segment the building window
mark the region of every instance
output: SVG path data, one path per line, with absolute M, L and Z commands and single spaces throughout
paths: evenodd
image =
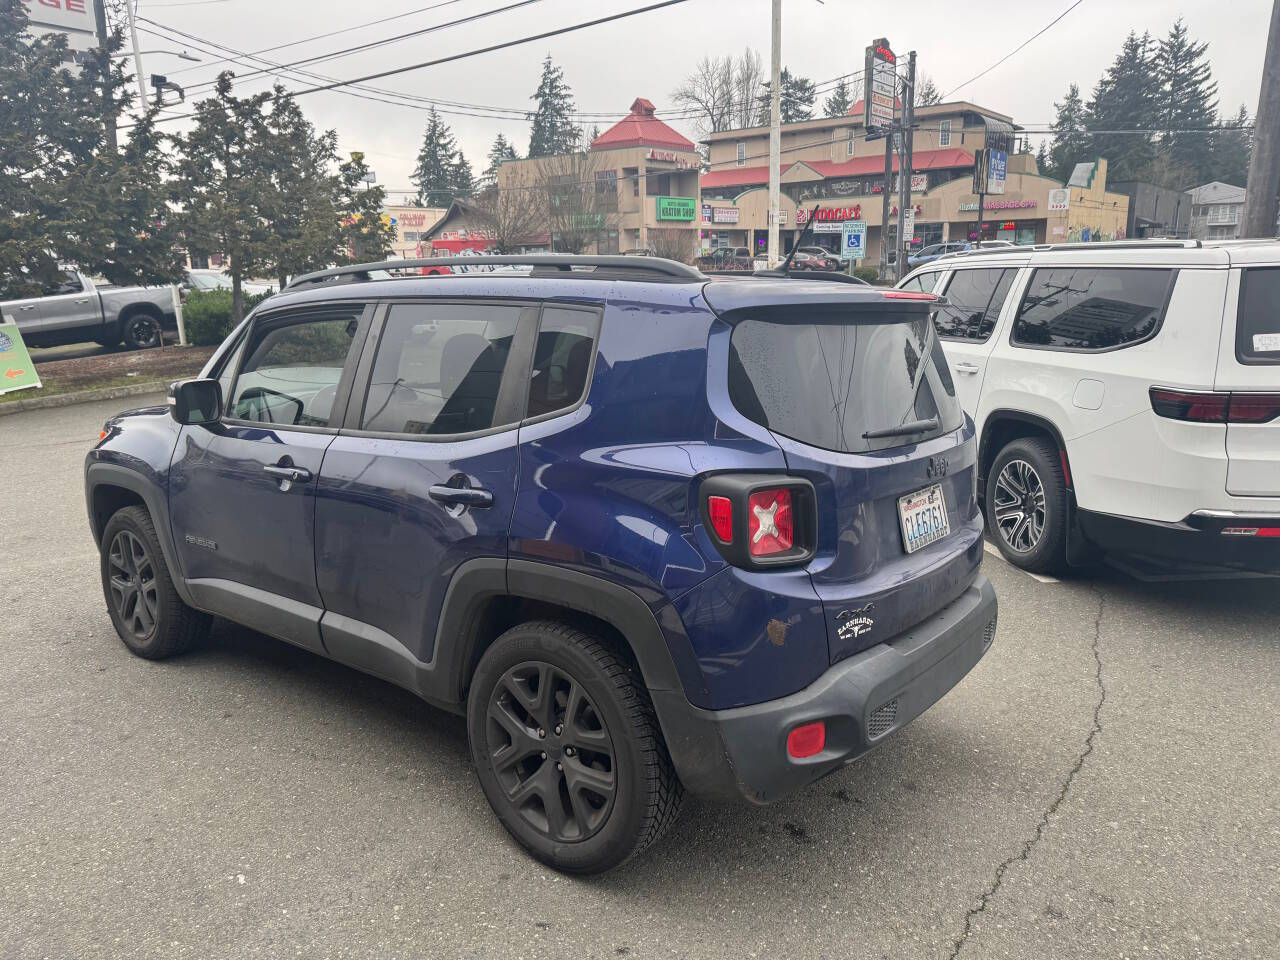
M 746 144 L 742 141 L 738 141 L 736 149 L 736 162 L 738 166 L 744 166 L 746 161 Z
M 846 156 L 853 156 L 855 147 L 855 132 L 854 128 L 850 127 L 847 132 L 846 151 Z
M 419 238 L 419 232 L 415 231 L 404 231 L 404 242 L 417 242 Z
M 597 255 L 614 255 L 620 253 L 619 244 L 618 230 L 601 231 L 597 236 L 596 251 Z
M 951 139 L 951 122 L 948 118 L 947 120 L 941 120 L 939 124 L 939 147 L 950 147 Z

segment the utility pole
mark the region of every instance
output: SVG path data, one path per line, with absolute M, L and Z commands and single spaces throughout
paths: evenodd
M 779 261 L 780 165 L 780 135 L 781 115 L 780 111 L 781 59 L 781 0 L 772 0 L 772 36 L 770 102 L 768 250 L 767 254 L 769 269 L 776 267 Z
M 916 51 L 908 53 L 908 66 L 903 99 L 903 116 L 899 170 L 899 208 L 897 238 L 896 276 L 900 281 L 906 273 L 909 239 L 905 234 L 906 212 L 911 200 L 910 184 L 912 171 L 912 129 L 914 118 L 915 78 Z
M 115 154 L 118 150 L 118 138 L 114 103 L 111 88 L 112 62 L 109 52 L 109 40 L 107 31 L 105 11 L 105 0 L 94 0 L 95 25 L 98 44 L 98 62 L 103 85 L 102 104 L 106 142 L 111 152 Z
M 884 181 L 882 191 L 882 206 L 880 256 L 879 276 L 883 281 L 888 275 L 888 253 L 889 249 L 888 234 L 890 211 L 891 207 L 890 202 L 892 191 L 892 164 L 894 152 L 894 137 L 892 131 L 884 131 L 885 147 Z
M 1253 150 L 1249 167 L 1242 233 L 1243 237 L 1270 237 L 1276 235 L 1277 195 L 1280 190 L 1280 0 L 1273 5 L 1258 108 L 1255 121 Z
M 148 98 L 146 85 L 142 69 L 142 64 L 136 27 L 134 5 L 137 0 L 126 0 L 125 7 L 127 13 L 134 66 L 140 95 L 139 108 L 141 114 L 145 114 L 147 110 Z

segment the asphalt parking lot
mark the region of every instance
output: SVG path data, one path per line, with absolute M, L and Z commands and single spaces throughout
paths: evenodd
M 690 802 L 674 832 L 647 856 L 603 877 L 576 881 L 545 870 L 521 854 L 492 817 L 470 770 L 463 723 L 393 687 L 243 629 L 220 623 L 208 649 L 164 664 L 133 658 L 115 636 L 105 611 L 82 499 L 81 460 L 117 401 L 0 419 L 0 770 L 0 958 L 491 957 L 896 958 L 1280 957 L 1280 592 L 1275 581 L 1141 584 L 1113 572 L 1043 584 L 989 556 L 985 565 L 1002 601 L 998 641 L 978 668 L 936 707 L 873 755 L 772 808 L 720 807 Z

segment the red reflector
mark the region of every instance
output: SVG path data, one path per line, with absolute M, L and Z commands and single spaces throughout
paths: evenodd
M 1068 464 L 1067 455 L 1065 450 L 1060 450 L 1060 460 L 1063 472 L 1065 485 L 1071 488 L 1071 477 Z
M 911 300 L 926 300 L 931 301 L 937 299 L 936 295 L 929 293 L 913 291 L 899 290 L 884 290 L 881 295 L 886 299 Z
M 1228 418 L 1231 422 L 1242 423 L 1265 423 L 1280 416 L 1280 395 L 1266 394 L 1232 393 L 1230 398 Z
M 732 503 L 729 498 L 721 496 L 709 496 L 708 501 L 708 514 L 712 528 L 719 539 L 725 543 L 731 543 L 733 539 L 733 518 Z
M 1230 396 L 1226 393 L 1202 393 L 1153 387 L 1149 391 L 1150 400 L 1153 410 L 1161 417 L 1185 421 L 1221 423 L 1226 422 Z
M 1228 536 L 1274 538 L 1280 538 L 1280 527 L 1228 527 L 1221 530 L 1221 535 Z
M 793 728 L 788 735 L 787 748 L 789 755 L 794 758 L 804 758 L 816 755 L 825 748 L 825 722 L 818 721 Z
M 794 544 L 794 526 L 791 491 L 787 487 L 754 491 L 748 498 L 748 549 L 751 556 L 767 556 L 791 550 Z

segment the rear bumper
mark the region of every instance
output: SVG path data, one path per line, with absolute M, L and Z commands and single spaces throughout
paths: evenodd
M 917 717 L 959 682 L 984 655 L 994 637 L 997 609 L 996 595 L 988 580 L 980 575 L 962 595 L 932 617 L 895 638 L 835 664 L 808 687 L 790 696 L 759 704 L 714 712 L 690 706 L 679 692 L 656 692 L 653 697 L 677 771 L 688 791 L 708 799 L 771 802 L 810 783 L 859 758 Z M 826 747 L 815 757 L 796 759 L 787 755 L 787 735 L 795 726 L 820 720 L 826 722 Z
M 1092 543 L 1106 553 L 1154 561 L 1172 572 L 1186 572 L 1260 574 L 1280 575 L 1280 538 L 1223 534 L 1224 529 L 1280 526 L 1280 515 L 1253 515 L 1223 511 L 1199 511 L 1176 523 L 1135 519 L 1082 510 L 1078 514 L 1081 530 Z

